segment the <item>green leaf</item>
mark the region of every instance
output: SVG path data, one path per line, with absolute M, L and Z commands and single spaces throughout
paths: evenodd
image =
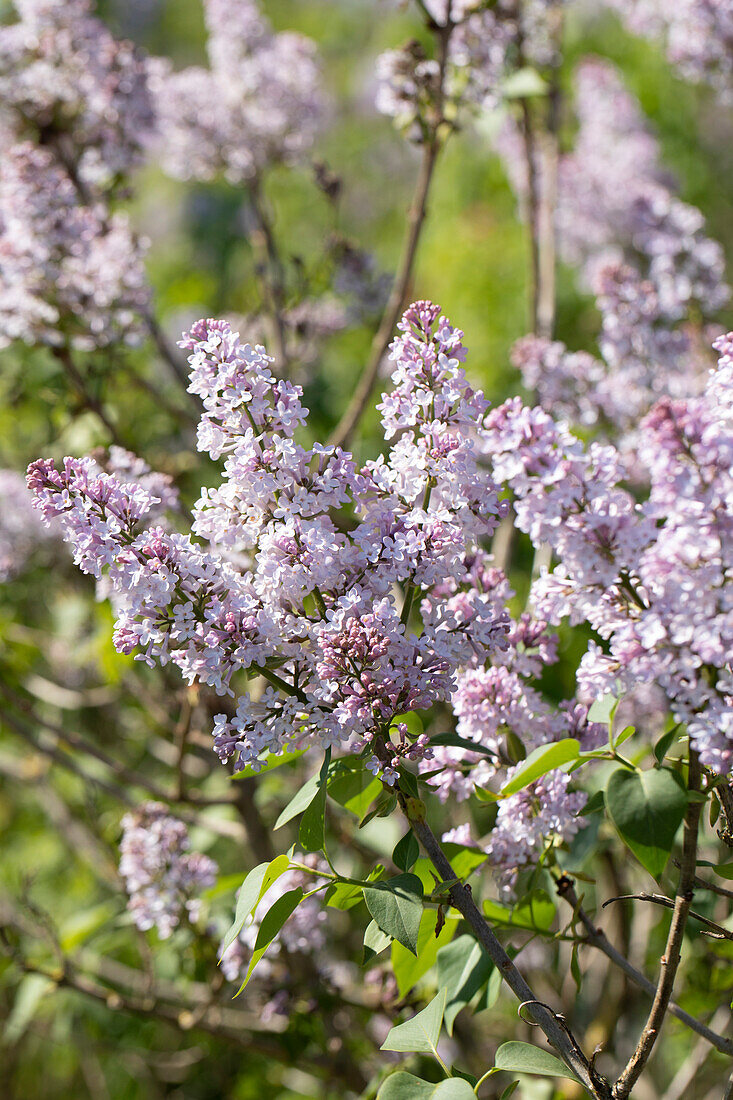
M 508 1100 L 513 1094 L 519 1085 L 519 1081 L 515 1080 L 503 1090 L 498 1100 Z
M 496 758 L 497 754 L 496 752 L 468 739 L 463 738 L 454 733 L 447 732 L 431 737 L 430 741 L 431 745 L 463 748 L 467 751 Z
M 661 765 L 669 749 L 679 738 L 679 729 L 676 725 L 675 727 L 662 736 L 654 747 L 654 754 L 657 762 Z
M 578 952 L 579 947 L 578 943 L 574 943 L 571 953 L 571 973 L 577 989 L 580 993 L 582 984 L 582 976 L 579 963 Z
M 404 1072 L 397 1072 L 386 1079 L 377 1095 L 377 1100 L 475 1100 L 474 1090 L 467 1081 L 456 1078 L 444 1080 L 436 1084 L 424 1081 L 411 1074 Z
M 392 942 L 392 938 L 381 931 L 375 920 L 372 920 L 365 930 L 363 944 L 364 948 L 363 965 L 367 964 L 377 955 L 388 948 Z
M 514 763 L 518 763 L 527 758 L 526 747 L 520 738 L 512 729 L 508 729 L 506 735 L 506 743 L 508 756 Z
M 375 807 L 366 814 L 361 820 L 359 824 L 359 828 L 363 827 L 376 817 L 384 816 L 388 816 L 397 808 L 397 799 L 396 795 L 383 790 L 377 801 Z
M 275 769 L 295 761 L 307 751 L 306 748 L 278 754 L 269 753 L 264 759 L 262 766 L 256 767 L 250 765 L 232 775 L 232 779 L 246 779 L 261 776 Z
M 409 872 L 416 862 L 420 855 L 419 843 L 410 829 L 405 835 L 397 844 L 394 849 L 392 856 L 393 863 L 402 871 Z
M 551 771 L 578 758 L 580 751 L 580 742 L 574 738 L 568 738 L 546 745 L 540 746 L 529 755 L 509 782 L 502 787 L 501 793 L 502 797 L 506 797 L 522 789 Z
M 262 863 L 253 869 L 246 877 L 242 884 L 237 901 L 234 921 L 226 933 L 222 941 L 219 953 L 221 957 L 238 936 L 244 926 L 246 920 L 253 913 L 262 897 L 269 887 L 288 869 L 290 862 L 287 856 L 283 854 L 276 857 L 269 863 Z
M 303 891 L 300 886 L 289 891 L 276 900 L 273 905 L 264 916 L 259 928 L 254 948 L 244 980 L 235 996 L 239 996 L 249 982 L 254 970 L 272 942 L 299 904 L 303 896 Z
M 408 733 L 411 737 L 416 739 L 424 733 L 424 724 L 418 712 L 414 711 L 410 711 L 399 715 L 395 715 L 390 724 L 390 732 L 402 723 L 407 726 Z
M 534 68 L 526 66 L 515 72 L 506 79 L 502 87 L 502 91 L 505 98 L 510 99 L 524 98 L 547 95 L 548 85 Z
M 617 737 L 613 738 L 613 747 L 618 748 L 633 736 L 636 732 L 636 728 L 632 725 L 628 725 L 621 730 Z
M 589 816 L 595 813 L 603 811 L 605 806 L 605 797 L 603 789 L 594 793 L 588 800 L 583 808 L 580 812 L 580 816 Z
M 434 999 L 422 1010 L 409 1020 L 391 1029 L 380 1049 L 392 1051 L 437 1054 L 437 1045 L 441 1029 L 446 1001 L 446 989 L 441 989 Z
M 402 874 L 363 889 L 364 897 L 369 912 L 383 931 L 394 938 L 415 955 L 417 952 L 417 940 L 423 911 L 422 900 L 423 889 L 420 879 L 412 874 Z
M 591 705 L 588 714 L 588 721 L 609 724 L 614 716 L 619 700 L 617 697 L 610 693 L 597 700 Z
M 728 880 L 733 880 L 733 862 L 728 862 L 715 865 L 712 865 L 712 869 L 718 876 Z
M 452 1035 L 453 1024 L 457 1015 L 474 997 L 488 980 L 494 967 L 492 961 L 472 936 L 462 935 L 438 952 L 438 984 L 447 990 L 447 1001 L 444 1015 L 447 1034 Z
M 404 946 L 396 941 L 392 943 L 391 961 L 400 996 L 404 998 L 421 978 L 428 972 L 435 963 L 440 949 L 451 941 L 461 920 L 449 917 L 436 937 L 438 909 L 424 909 L 417 942 L 417 951 L 416 955 L 407 950 Z
M 483 904 L 484 915 L 493 923 L 523 929 L 546 932 L 550 930 L 555 916 L 556 908 L 554 903 L 543 890 L 538 889 L 529 893 L 512 909 L 490 900 L 485 900 Z
M 455 873 L 461 880 L 465 880 L 488 859 L 485 853 L 476 848 L 468 847 L 453 843 L 445 843 L 443 846 L 444 852 L 449 860 Z
M 606 792 L 606 804 L 610 818 L 624 841 L 639 861 L 653 877 L 658 878 L 663 871 L 672 848 L 677 831 L 687 809 L 687 791 L 678 776 L 668 769 L 652 769 L 640 773 L 621 768 L 612 774 Z
M 555 1056 L 543 1050 L 526 1043 L 518 1041 L 510 1041 L 501 1045 L 497 1051 L 495 1059 L 495 1068 L 511 1072 L 529 1073 L 546 1076 L 555 1076 L 566 1077 L 572 1080 L 577 1080 L 571 1070 Z
M 332 767 L 328 783 L 328 794 L 339 804 L 361 819 L 382 790 L 382 784 L 365 768 L 359 759 L 338 760 Z
M 352 908 L 360 902 L 362 898 L 362 887 L 345 882 L 336 882 L 333 886 L 329 887 L 324 896 L 326 905 L 335 909 L 342 910 L 348 910 Z
M 320 775 L 311 777 L 299 790 L 283 810 L 276 821 L 274 828 L 276 830 L 283 826 L 306 809 L 318 793 Z
M 318 787 L 315 795 L 302 817 L 299 832 L 299 844 L 306 851 L 322 851 L 325 846 L 325 812 L 327 792 L 326 783 L 330 758 L 330 748 L 325 754 L 318 779 Z
M 2 1038 L 5 1046 L 16 1042 L 20 1039 L 31 1022 L 44 996 L 51 990 L 56 988 L 55 982 L 43 975 L 30 973 L 24 976 L 18 985 L 13 1007 L 4 1025 Z

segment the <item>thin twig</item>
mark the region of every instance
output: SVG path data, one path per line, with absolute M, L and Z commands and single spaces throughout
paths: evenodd
M 418 246 L 427 211 L 428 198 L 438 155 L 441 148 L 440 127 L 443 123 L 443 103 L 439 102 L 438 117 L 425 137 L 422 149 L 422 156 L 408 217 L 408 224 L 401 257 L 379 327 L 373 338 L 367 362 L 350 402 L 329 441 L 336 446 L 347 446 L 367 406 L 384 357 L 405 304 Z M 448 47 L 454 24 L 448 19 L 446 25 L 431 24 L 431 29 L 437 38 L 441 96 L 443 96 L 448 59 Z
M 283 268 L 270 219 L 266 209 L 259 179 L 254 179 L 249 188 L 251 210 L 256 224 L 250 233 L 250 238 L 255 257 L 255 268 L 262 287 L 271 328 L 270 336 L 273 342 L 273 347 L 280 370 L 287 367 L 288 361 L 285 324 L 283 314 L 285 294 Z
M 423 804 L 403 796 L 402 806 L 414 832 L 444 883 L 453 882 L 448 892 L 453 906 L 462 914 L 473 930 L 478 940 L 522 1005 L 526 1005 L 535 1022 L 540 1026 L 548 1040 L 572 1072 L 595 1100 L 609 1100 L 611 1094 L 609 1085 L 593 1068 L 583 1053 L 564 1020 L 538 999 L 505 950 L 476 905 L 470 888 L 456 881 L 456 875 L 434 834 L 425 820 Z
M 74 362 L 69 347 L 64 346 L 55 346 L 50 349 L 55 358 L 59 362 L 77 394 L 83 406 L 95 414 L 107 431 L 115 444 L 126 449 L 130 449 L 121 438 L 117 429 L 112 423 L 105 412 L 101 402 L 90 392 L 82 375 Z
M 699 801 L 690 801 L 684 819 L 683 846 L 679 881 L 675 899 L 675 904 L 664 953 L 660 962 L 660 972 L 652 1007 L 636 1047 L 613 1088 L 613 1100 L 626 1100 L 648 1061 L 660 1032 L 669 1004 L 681 956 L 681 947 L 688 916 L 693 898 L 693 883 L 696 865 L 698 831 L 702 805 Z M 701 775 L 698 753 L 690 746 L 688 774 L 688 790 L 699 791 Z
M 619 901 L 630 900 L 635 900 L 647 902 L 672 910 L 675 908 L 675 901 L 663 895 L 644 893 L 619 895 L 603 902 L 602 908 Z M 712 930 L 715 938 L 733 940 L 733 933 L 710 919 L 690 909 L 689 916 Z
M 587 936 L 586 943 L 601 951 L 641 989 L 653 997 L 656 991 L 656 986 L 631 964 L 610 942 L 603 931 L 597 927 L 579 902 L 572 879 L 565 874 L 557 883 L 557 892 L 571 907 L 585 929 Z M 697 1020 L 682 1009 L 675 1002 L 670 1001 L 667 1011 L 721 1052 L 733 1057 L 733 1040 L 719 1034 Z
M 189 378 L 187 369 L 181 357 L 169 344 L 154 314 L 148 308 L 141 311 L 142 318 L 161 358 L 165 362 L 176 381 L 180 383 L 191 402 L 198 408 L 195 398 L 188 393 Z

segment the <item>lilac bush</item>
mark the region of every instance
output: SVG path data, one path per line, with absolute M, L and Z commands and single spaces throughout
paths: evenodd
M 0 753 L 0 777 L 32 788 L 57 840 L 100 881 L 101 900 L 67 919 L 24 872 L 0 900 L 0 937 L 16 987 L 8 1044 L 57 996 L 96 1002 L 95 1030 L 116 1010 L 151 1027 L 132 1041 L 133 1056 L 170 1088 L 187 1079 L 178 1054 L 203 1063 L 207 1094 L 500 1100 L 546 1076 L 561 1100 L 662 1096 L 725 1100 L 732 1090 L 726 1004 L 733 840 L 733 348 L 722 219 L 681 199 L 693 190 L 666 168 L 661 139 L 608 57 L 578 57 L 577 43 L 598 14 L 572 0 L 413 0 L 382 5 L 364 72 L 343 73 L 332 27 L 367 26 L 354 5 L 292 10 L 243 0 L 203 0 L 203 27 L 175 57 L 151 56 L 113 33 L 87 0 L 16 0 L 0 29 L 0 334 L 9 410 L 27 415 L 27 490 L 15 469 L 0 470 L 0 717 L 15 752 Z M 612 3 L 600 25 L 653 38 L 693 90 L 694 103 L 724 127 L 730 96 L 730 14 L 725 3 Z M 526 323 L 509 300 L 480 304 L 489 331 L 506 323 L 507 370 L 481 353 L 481 323 L 464 342 L 458 297 L 446 314 L 428 297 L 463 246 L 446 211 L 461 199 L 461 217 L 501 273 L 513 239 L 526 243 Z M 350 167 L 350 110 L 392 150 L 389 188 Z M 489 174 L 473 169 L 495 153 L 519 208 L 515 239 L 478 194 Z M 382 219 L 392 237 L 394 204 L 416 162 L 399 259 L 354 241 Z M 27 825 L 42 878 L 51 859 L 23 799 L 8 817 Z M 79 1058 L 90 1093 L 106 1095 L 107 1081 L 85 1048 Z M 196 1046 L 170 1054 L 157 1027 L 196 1034 Z M 111 5 L 112 19 L 133 26 L 147 14 Z M 390 30 L 404 22 L 415 36 L 401 44 Z M 343 176 L 320 157 L 336 149 Z

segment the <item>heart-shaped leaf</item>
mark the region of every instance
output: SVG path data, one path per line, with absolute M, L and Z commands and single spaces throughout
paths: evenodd
M 391 1029 L 382 1045 L 382 1050 L 416 1053 L 429 1053 L 436 1054 L 446 1002 L 446 989 L 441 989 L 434 999 L 422 1010 L 409 1020 Z
M 626 768 L 620 768 L 612 774 L 606 790 L 606 804 L 609 815 L 621 837 L 639 861 L 653 877 L 658 878 L 664 869 L 687 806 L 687 793 L 679 777 L 668 769 L 652 769 L 640 773 Z

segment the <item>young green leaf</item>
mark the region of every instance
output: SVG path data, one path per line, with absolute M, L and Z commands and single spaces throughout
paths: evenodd
M 352 908 L 360 902 L 362 898 L 362 887 L 346 882 L 336 882 L 333 886 L 329 887 L 324 896 L 325 904 L 332 908 L 342 910 L 347 910 Z
M 232 779 L 248 779 L 256 776 L 259 777 L 273 770 L 295 761 L 301 757 L 307 750 L 305 749 L 301 749 L 277 754 L 268 753 L 259 767 L 256 768 L 250 765 L 232 775 Z
M 606 790 L 606 804 L 610 818 L 624 841 L 639 861 L 653 877 L 658 878 L 663 871 L 672 848 L 677 831 L 684 817 L 687 805 L 687 793 L 679 777 L 668 769 L 651 769 L 641 773 L 620 767 L 611 777 Z
M 262 897 L 272 884 L 288 869 L 290 862 L 287 856 L 283 854 L 276 857 L 269 863 L 263 863 L 254 868 L 246 877 L 241 886 L 237 900 L 234 921 L 226 933 L 222 941 L 219 954 L 223 955 L 240 933 L 248 917 L 253 913 Z
M 527 757 L 509 782 L 502 787 L 501 794 L 503 798 L 517 792 L 556 768 L 577 759 L 580 751 L 580 742 L 572 737 L 556 742 L 538 747 Z
M 278 933 L 297 907 L 304 895 L 301 886 L 289 891 L 276 900 L 273 905 L 264 916 L 259 928 L 254 948 L 244 980 L 235 996 L 239 996 L 247 985 L 257 965 Z
M 393 863 L 402 871 L 409 872 L 416 862 L 420 854 L 419 843 L 410 829 L 405 835 L 397 844 L 394 849 L 392 856 Z
M 420 879 L 412 874 L 403 874 L 364 888 L 364 897 L 368 910 L 383 932 L 391 936 L 413 953 L 417 955 L 417 941 L 423 909 L 422 902 L 423 889 Z
M 338 760 L 328 781 L 328 794 L 339 804 L 361 819 L 366 814 L 375 798 L 383 791 L 382 785 L 363 765 L 359 760 L 348 761 Z
M 572 1080 L 577 1079 L 570 1069 L 555 1056 L 543 1050 L 526 1043 L 517 1041 L 510 1041 L 501 1045 L 497 1051 L 495 1059 L 495 1068 L 511 1072 L 527 1073 L 545 1076 L 555 1076 L 566 1077 Z
M 422 1010 L 409 1020 L 392 1028 L 381 1047 L 382 1050 L 418 1053 L 437 1053 L 437 1045 L 441 1029 L 446 1001 L 446 989 L 441 989 L 434 999 Z
M 515 1080 L 503 1090 L 498 1100 L 508 1100 L 515 1092 L 519 1085 L 519 1081 Z
M 320 775 L 311 777 L 298 791 L 281 813 L 275 823 L 274 830 L 279 829 L 304 811 L 311 803 L 318 792 Z
M 302 817 L 299 832 L 299 844 L 306 851 L 322 851 L 325 846 L 325 814 L 327 790 L 326 784 L 330 759 L 330 748 L 326 753 L 319 773 L 317 791 Z
M 364 953 L 363 964 L 366 964 L 392 944 L 392 938 L 381 931 L 375 920 L 372 920 L 365 931 L 363 943 L 364 949 Z

